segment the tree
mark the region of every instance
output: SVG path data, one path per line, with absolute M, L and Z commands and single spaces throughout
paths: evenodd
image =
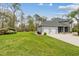
M 76 15 L 79 14 L 79 10 L 74 10 L 76 11 L 72 11 L 72 12 L 68 14 L 68 17 L 75 18 Z
M 25 31 L 25 25 L 24 18 L 24 14 L 22 10 L 19 11 L 21 11 L 20 16 L 20 26 L 19 24 L 20 31 Z
M 36 21 L 41 21 L 40 16 L 37 14 L 35 14 L 34 17 Z
M 37 31 L 37 27 L 41 25 L 45 20 L 46 22 L 47 17 L 38 15 L 39 14 L 35 14 L 34 16 L 35 22 L 35 26 Z
M 71 17 L 71 20 L 73 18 L 77 19 L 76 18 L 75 16 L 79 14 L 79 10 L 74 10 L 76 11 L 72 11 L 68 16 L 69 17 Z M 71 30 L 78 33 L 79 36 L 79 23 Z
M 34 15 L 35 21 L 41 22 L 39 21 L 43 22 L 46 21 L 47 17 L 43 16 L 40 16 L 37 14 Z
M 19 10 L 20 10 L 20 6 L 22 6 L 18 3 L 12 3 L 10 7 L 12 11 L 13 15 L 13 20 L 11 20 L 12 24 L 12 28 L 15 28 L 15 23 L 17 18 L 16 17 L 16 11 Z
M 19 24 L 19 28 L 16 30 L 21 32 L 25 31 L 25 24 L 23 23 L 21 24 Z
M 47 21 L 47 17 L 43 16 L 40 18 L 42 18 L 42 22 Z
M 74 27 L 72 30 L 73 32 L 77 32 L 79 36 L 79 23 L 75 26 Z
M 5 30 L 13 30 L 14 31 L 13 27 L 14 28 L 15 27 L 16 15 L 16 11 L 19 10 L 19 4 L 15 3 L 13 4 L 0 4 L 1 8 L 0 9 L 0 19 L 1 23 L 0 21 L 1 24 L 0 25 L 2 26 L 0 30 L 3 31 L 4 31 L 4 33 L 8 32 Z M 11 7 L 11 11 L 10 9 Z M 6 9 L 6 7 L 7 7 L 7 8 Z M 9 8 L 8 9 L 8 7 L 9 7 Z
M 35 29 L 33 18 L 30 16 L 27 17 L 28 21 L 28 30 L 30 31 L 34 31 Z

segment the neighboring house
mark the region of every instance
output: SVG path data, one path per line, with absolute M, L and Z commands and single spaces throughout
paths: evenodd
M 41 24 L 37 29 L 37 31 L 43 33 L 41 34 L 47 33 L 48 34 L 52 34 L 64 32 L 69 32 L 70 30 L 70 22 L 67 20 L 56 18 L 58 19 L 54 19 L 51 21 L 46 21 Z

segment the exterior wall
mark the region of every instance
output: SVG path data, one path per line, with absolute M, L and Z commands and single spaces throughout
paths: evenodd
M 58 27 L 40 27 L 36 30 L 43 33 L 41 34 L 44 34 L 46 32 L 48 34 L 54 34 L 58 33 Z
M 38 27 L 37 30 L 38 32 L 42 32 L 43 28 L 42 30 L 42 27 Z
M 73 20 L 72 24 L 73 26 L 78 24 L 77 20 L 75 18 L 71 19 Z
M 58 27 L 38 27 L 37 31 L 41 32 L 43 35 L 44 33 L 51 34 L 57 34 L 58 32 Z M 65 28 L 63 26 L 63 32 L 65 32 Z M 69 33 L 70 29 L 68 26 L 68 31 Z

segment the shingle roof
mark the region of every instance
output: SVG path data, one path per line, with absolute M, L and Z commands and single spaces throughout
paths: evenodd
M 60 26 L 67 27 L 65 26 L 69 27 L 69 25 L 70 25 L 68 20 L 62 20 L 64 19 L 58 20 L 60 19 L 55 19 L 51 21 L 47 21 L 43 22 L 41 26 L 48 27 L 56 27 Z

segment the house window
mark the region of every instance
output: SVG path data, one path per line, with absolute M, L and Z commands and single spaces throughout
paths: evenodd
M 63 32 L 63 27 L 58 27 L 58 33 Z

